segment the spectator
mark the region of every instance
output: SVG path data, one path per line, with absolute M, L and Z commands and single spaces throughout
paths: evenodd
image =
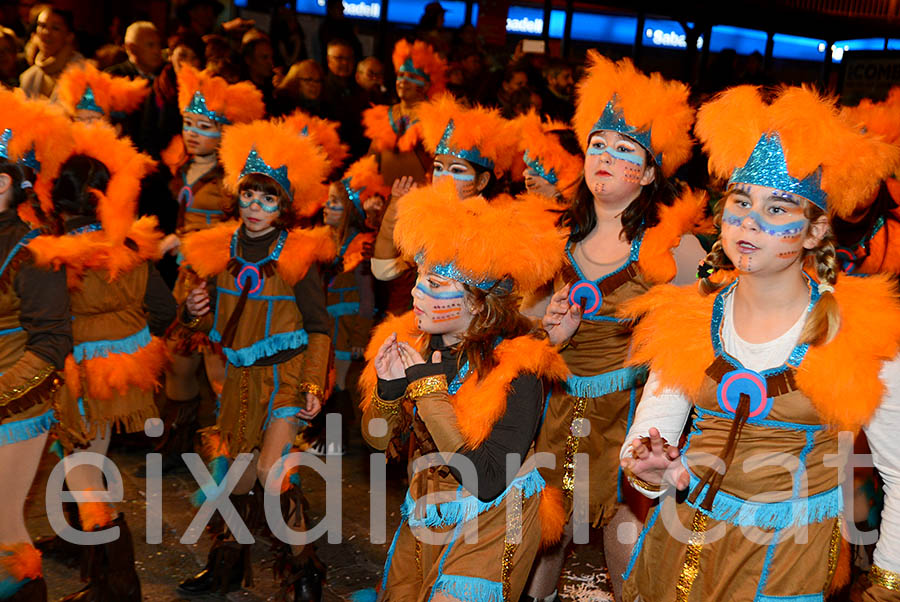
M 113 75 L 131 77 L 129 78 L 141 77 L 152 81 L 162 67 L 164 60 L 162 55 L 161 40 L 160 35 L 155 25 L 148 21 L 137 21 L 128 26 L 125 32 L 124 43 L 127 60 L 115 65 L 107 70 Z
M 512 66 L 505 71 L 497 96 L 500 106 L 508 106 L 512 101 L 513 95 L 522 90 L 526 89 L 529 83 L 527 71 L 520 67 Z
M 179 34 L 190 32 L 202 37 L 208 34 L 213 33 L 218 15 L 223 11 L 224 7 L 222 3 L 216 0 L 186 0 L 176 11 L 177 16 L 180 23 Z
M 112 44 L 106 44 L 97 49 L 94 54 L 93 61 L 98 69 L 102 71 L 107 71 L 117 65 L 127 61 L 127 54 L 123 47 Z
M 535 106 L 535 102 L 540 103 L 540 97 L 525 86 L 510 94 L 505 100 L 501 107 L 501 113 L 504 118 L 508 119 L 512 119 L 518 116 L 523 115 L 533 108 L 539 111 L 541 105 Z
M 222 56 L 216 56 L 207 60 L 204 72 L 225 79 L 227 83 L 232 85 L 241 81 L 241 65 L 232 54 Z
M 424 41 L 432 46 L 440 55 L 446 55 L 449 50 L 449 40 L 443 31 L 445 10 L 438 1 L 432 1 L 425 6 L 423 14 L 418 24 L 416 31 L 416 38 Z
M 466 101 L 470 104 L 481 103 L 485 95 L 484 91 L 488 81 L 484 68 L 484 62 L 483 55 L 477 50 L 472 48 L 462 50 L 459 57 L 459 65 L 463 74 L 463 94 L 457 97 Z
M 243 79 L 251 82 L 262 93 L 267 114 L 272 115 L 275 108 L 273 77 L 274 73 L 274 61 L 272 44 L 269 37 L 258 30 L 253 30 L 245 34 L 241 49 L 243 73 Z
M 367 104 L 388 104 L 391 100 L 384 85 L 384 67 L 380 60 L 374 57 L 369 57 L 361 61 L 357 66 L 355 79 L 360 88 L 365 92 L 367 99 Z
M 351 48 L 355 57 L 362 57 L 362 47 L 350 21 L 345 18 L 343 10 L 343 0 L 327 0 L 326 9 L 326 16 L 320 25 L 318 32 L 318 60 L 324 60 L 327 55 L 328 47 L 333 40 L 341 40 Z
M 278 10 L 278 16 L 272 26 L 272 42 L 275 53 L 275 66 L 286 69 L 307 58 L 307 54 L 303 29 L 301 28 L 294 10 L 281 6 Z
M 228 58 L 232 53 L 231 46 L 227 38 L 218 34 L 209 34 L 202 37 L 205 48 L 203 54 L 203 58 L 205 62 L 215 59 Z
M 176 75 L 183 64 L 188 64 L 200 70 L 203 68 L 203 60 L 205 57 L 204 46 L 201 40 L 195 36 L 173 36 L 169 41 L 169 56 L 170 64 Z
M 17 60 L 18 40 L 13 30 L 5 27 L 0 27 L 0 85 L 6 88 L 14 88 L 18 86 L 18 75 Z
M 358 158 L 366 152 L 368 145 L 362 133 L 361 115 L 366 106 L 365 98 L 354 78 L 355 64 L 352 46 L 344 40 L 334 39 L 327 46 L 327 70 L 322 95 L 323 103 L 329 113 L 327 117 L 340 123 L 340 136 L 343 141 L 350 145 L 352 158 Z
M 43 10 L 38 16 L 36 32 L 37 52 L 33 65 L 20 76 L 20 86 L 29 97 L 55 98 L 56 79 L 70 63 L 82 62 L 85 58 L 75 49 L 74 20 L 73 14 L 69 11 L 50 7 Z
M 276 90 L 276 98 L 277 112 L 282 115 L 291 113 L 298 108 L 309 114 L 321 117 L 325 116 L 321 100 L 323 86 L 324 74 L 321 66 L 312 58 L 293 64 L 286 76 Z
M 544 71 L 544 76 L 546 83 L 546 92 L 543 97 L 543 113 L 551 119 L 567 123 L 571 121 L 574 111 L 574 101 L 573 97 L 575 81 L 572 68 L 564 62 L 558 61 L 550 64 Z

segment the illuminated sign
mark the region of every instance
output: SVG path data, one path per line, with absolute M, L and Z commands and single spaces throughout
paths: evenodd
M 824 61 L 825 41 L 816 39 L 802 37 L 776 33 L 773 36 L 773 57 L 785 59 L 816 61 Z
M 669 20 L 645 19 L 644 42 L 645 45 L 677 49 L 687 49 L 687 36 L 685 30 L 679 22 Z M 703 43 L 702 36 L 698 37 L 697 48 L 702 48 Z M 688 23 L 688 27 L 693 27 L 693 23 Z
M 543 10 L 538 8 L 515 6 L 510 6 L 506 23 L 506 29 L 508 33 L 521 34 L 534 36 L 542 34 L 544 25 L 543 16 Z M 553 10 L 550 17 L 549 36 L 558 39 L 562 37 L 565 20 L 565 10 Z
M 712 27 L 709 48 L 711 52 L 717 53 L 727 49 L 733 50 L 740 55 L 749 55 L 755 52 L 765 54 L 767 38 L 767 32 L 724 25 L 716 25 Z
M 364 1 L 358 2 L 352 2 L 343 0 L 344 13 L 346 17 L 351 17 L 369 19 L 379 19 L 381 11 L 381 6 L 380 2 L 374 2 L 368 3 Z
M 432 0 L 388 0 L 387 17 L 390 22 L 416 25 L 424 14 L 424 7 Z M 445 27 L 457 28 L 465 24 L 465 0 L 441 0 L 440 4 L 445 9 L 444 22 Z M 472 11 L 472 25 L 477 24 L 478 4 L 473 2 Z
M 885 48 L 885 38 L 873 38 L 871 39 L 865 39 L 838 41 L 831 45 L 832 61 L 839 64 L 843 58 L 844 52 L 865 50 L 876 51 L 883 51 Z M 822 50 L 824 53 L 824 46 Z

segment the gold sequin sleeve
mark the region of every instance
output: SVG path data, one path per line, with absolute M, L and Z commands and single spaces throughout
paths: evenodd
M 876 565 L 873 565 L 869 573 L 868 577 L 870 584 L 863 592 L 861 598 L 862 602 L 896 602 L 900 601 L 900 574 L 880 568 Z

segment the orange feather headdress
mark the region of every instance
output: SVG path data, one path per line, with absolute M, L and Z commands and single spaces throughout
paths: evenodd
M 561 268 L 567 236 L 555 226 L 558 215 L 552 211 L 557 205 L 550 200 L 536 195 L 527 194 L 514 199 L 505 195 L 490 202 L 479 196 L 460 200 L 453 183 L 444 182 L 412 190 L 400 199 L 394 239 L 403 256 L 417 261 L 440 275 L 485 290 L 530 292 L 550 280 Z
M 524 161 L 527 166 L 549 181 L 561 191 L 570 191 L 582 176 L 584 163 L 583 157 L 571 154 L 564 149 L 554 131 L 570 129 L 567 124 L 554 121 L 542 122 L 538 114 L 532 110 L 527 114 L 516 118 L 513 122 L 519 129 L 519 150 L 524 153 Z
M 881 102 L 876 102 L 869 99 L 863 99 L 856 107 L 845 107 L 841 108 L 841 114 L 847 121 L 864 129 L 867 134 L 879 136 L 886 142 L 896 145 L 900 145 L 900 86 L 895 86 L 890 91 L 886 99 Z
M 299 134 L 311 137 L 324 151 L 333 168 L 340 166 L 349 155 L 349 146 L 341 142 L 338 129 L 339 123 L 307 114 L 300 109 L 278 121 Z
M 69 67 L 60 77 L 57 88 L 60 101 L 68 112 L 73 115 L 82 108 L 106 116 L 130 113 L 138 109 L 151 90 L 146 79 L 140 78 L 132 79 L 110 75 L 99 70 L 88 62 Z
M 587 73 L 578 86 L 576 109 L 573 119 L 574 128 L 582 145 L 586 149 L 591 134 L 599 130 L 612 130 L 631 137 L 653 156 L 666 176 L 670 176 L 690 158 L 693 144 L 690 133 L 694 112 L 688 103 L 689 87 L 681 82 L 666 80 L 658 73 L 647 75 L 638 70 L 628 58 L 615 62 L 589 49 Z
M 128 139 L 119 137 L 113 127 L 101 121 L 88 123 L 72 123 L 71 130 L 74 142 L 70 155 L 85 155 L 93 158 L 104 164 L 110 172 L 110 177 L 105 193 L 95 192 L 98 198 L 97 215 L 108 240 L 114 244 L 123 242 L 131 229 L 137 214 L 137 200 L 142 179 L 155 168 L 155 162 L 148 156 L 138 151 Z M 43 207 L 44 211 L 50 213 L 53 205 Z
M 510 122 L 501 117 L 498 110 L 479 107 L 467 108 L 456 101 L 449 93 L 439 95 L 436 99 L 418 106 L 418 117 L 426 149 L 432 154 L 448 154 L 468 161 L 493 171 L 499 178 L 511 168 L 516 150 L 516 142 L 515 129 Z
M 74 142 L 71 133 L 71 123 L 58 106 L 43 100 L 27 99 L 21 90 L 4 90 L 0 91 L 0 156 L 12 162 L 18 162 L 33 169 L 36 174 L 34 189 L 45 211 L 53 205 L 50 196 L 51 183 L 56 177 L 60 166 L 71 153 Z
M 444 90 L 445 85 L 446 63 L 434 50 L 432 46 L 422 41 L 416 41 L 411 44 L 406 39 L 401 39 L 395 45 L 392 57 L 392 61 L 398 78 L 405 78 L 421 86 L 427 86 L 426 97 L 431 98 Z
M 883 179 L 893 173 L 900 163 L 900 148 L 866 135 L 840 118 L 835 102 L 806 87 L 785 87 L 779 90 L 771 103 L 765 101 L 756 86 L 738 86 L 723 92 L 699 109 L 696 131 L 709 157 L 709 173 L 733 183 L 755 184 L 779 189 L 802 197 L 838 216 L 846 217 L 873 197 Z M 835 149 L 853 149 L 836 153 Z
M 380 173 L 377 158 L 373 155 L 368 155 L 353 163 L 345 173 L 341 181 L 351 201 L 360 215 L 365 216 L 364 201 L 376 195 L 380 196 L 386 200 L 390 194 L 390 188 L 386 186 Z
M 249 123 L 230 126 L 224 129 L 218 157 L 225 173 L 223 181 L 224 186 L 233 193 L 237 193 L 240 180 L 245 176 L 252 173 L 265 175 L 277 182 L 291 200 L 295 213 L 299 216 L 309 216 L 320 208 L 327 196 L 327 188 L 324 182 L 329 170 L 329 162 L 324 152 L 312 138 L 301 135 L 277 122 L 260 120 Z
M 243 123 L 263 118 L 265 111 L 262 94 L 254 85 L 248 82 L 229 84 L 221 77 L 209 75 L 190 66 L 183 66 L 177 74 L 179 106 L 183 112 L 196 113 L 207 117 L 218 123 L 227 124 Z

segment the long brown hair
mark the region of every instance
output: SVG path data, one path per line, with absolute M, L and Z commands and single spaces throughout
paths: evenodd
M 519 312 L 522 297 L 514 292 L 508 293 L 496 287 L 487 291 L 463 284 L 466 295 L 465 302 L 470 304 L 475 312 L 467 330 L 461 338 L 459 349 L 459 361 L 468 361 L 471 370 L 477 373 L 480 380 L 497 365 L 497 359 L 493 351 L 499 338 L 510 339 L 530 334 L 538 338 L 545 338 L 547 333 L 541 328 L 536 328 L 532 321 Z
M 821 345 L 828 342 L 836 335 L 840 325 L 840 316 L 839 307 L 833 293 L 821 292 L 819 299 L 808 316 L 801 332 L 799 344 Z M 815 271 L 819 284 L 834 285 L 840 270 L 835 251 L 835 239 L 829 224 L 828 231 L 817 246 L 812 249 L 804 249 L 803 256 L 804 268 Z M 734 270 L 734 265 L 724 251 L 720 235 L 703 261 L 715 271 L 721 270 Z M 699 280 L 699 288 L 703 294 L 710 294 L 720 289 L 725 282 L 712 279 L 712 274 Z M 804 210 L 805 217 L 812 223 L 826 215 L 823 210 L 811 202 L 807 201 Z M 716 226 L 720 229 L 725 202 L 729 195 L 725 194 L 718 202 L 715 219 Z

